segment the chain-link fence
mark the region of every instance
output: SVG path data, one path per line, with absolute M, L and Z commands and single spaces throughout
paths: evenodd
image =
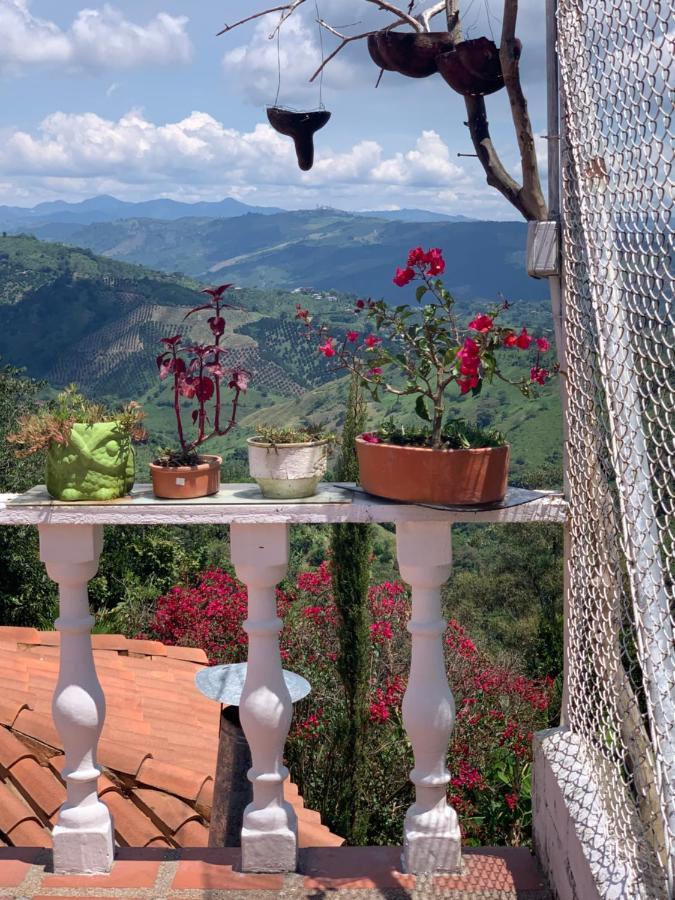
M 614 834 L 650 898 L 675 896 L 675 596 L 675 314 L 673 260 L 673 90 L 675 86 L 673 0 L 559 0 L 558 19 L 564 124 L 563 199 L 569 426 L 569 466 L 571 529 L 569 619 L 569 725 L 587 744 L 605 809 Z

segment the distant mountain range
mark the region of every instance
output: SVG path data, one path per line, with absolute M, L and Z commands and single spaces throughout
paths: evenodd
M 83 224 L 71 221 L 52 221 L 23 228 L 41 239 L 89 249 L 102 256 L 171 273 L 181 273 L 208 283 L 227 281 L 248 287 L 292 290 L 302 287 L 379 297 L 395 302 L 401 299 L 401 292 L 391 283 L 395 268 L 406 260 L 409 249 L 418 245 L 442 247 L 448 264 L 446 284 L 461 297 L 494 300 L 499 291 L 515 299 L 544 299 L 546 287 L 527 276 L 525 269 L 526 224 L 521 222 L 422 222 L 396 221 L 326 209 L 254 214 L 226 218 L 198 217 L 170 220 L 138 218 Z
M 145 218 L 172 221 L 183 218 L 211 218 L 216 219 L 237 217 L 250 213 L 258 215 L 272 215 L 287 211 L 280 208 L 251 206 L 232 198 L 227 198 L 214 202 L 185 203 L 168 199 L 159 199 L 137 202 L 123 201 L 108 195 L 103 195 L 74 203 L 63 201 L 43 202 L 31 208 L 0 206 L 0 229 L 15 232 L 22 229 L 55 222 L 85 225 L 102 222 L 111 222 L 123 219 Z M 366 211 L 357 215 L 397 221 L 435 222 L 471 221 L 463 216 L 448 216 L 440 213 L 416 209 L 400 209 L 389 211 Z

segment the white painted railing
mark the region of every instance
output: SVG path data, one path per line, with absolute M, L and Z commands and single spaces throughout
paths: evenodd
M 441 616 L 441 588 L 452 572 L 451 526 L 456 523 L 566 522 L 567 506 L 559 495 L 512 491 L 504 508 L 488 510 L 444 510 L 377 500 L 347 486 L 323 485 L 316 499 L 291 502 L 264 501 L 252 485 L 228 485 L 215 497 L 185 502 L 156 500 L 147 486 L 135 488 L 132 497 L 106 504 L 62 504 L 51 501 L 40 488 L 20 497 L 0 494 L 0 525 L 31 525 L 39 527 L 41 556 L 50 576 L 59 585 L 61 648 L 60 674 L 54 698 L 54 718 L 66 752 L 67 797 L 54 832 L 54 865 L 57 872 L 90 873 L 110 871 L 113 855 L 113 827 L 107 807 L 98 800 L 96 750 L 105 715 L 105 701 L 96 673 L 91 648 L 87 585 L 98 569 L 103 525 L 158 524 L 231 524 L 231 560 L 249 592 L 249 612 L 245 627 L 249 637 L 249 666 L 241 704 L 241 721 L 252 752 L 253 802 L 246 808 L 242 834 L 242 865 L 246 871 L 282 872 L 295 870 L 297 855 L 297 823 L 292 809 L 283 799 L 283 783 L 289 774 L 283 763 L 283 750 L 293 711 L 283 678 L 278 638 L 283 624 L 276 614 L 275 587 L 285 576 L 288 560 L 289 525 L 310 523 L 363 522 L 395 523 L 400 573 L 412 589 L 412 613 L 408 628 L 412 636 L 411 670 L 404 705 L 404 722 L 414 751 L 415 766 L 411 774 L 417 796 L 405 819 L 403 867 L 413 874 L 456 870 L 460 863 L 460 835 L 456 812 L 447 804 L 446 789 L 450 776 L 446 766 L 447 747 L 454 723 L 454 702 L 445 673 L 442 638 L 446 625 Z

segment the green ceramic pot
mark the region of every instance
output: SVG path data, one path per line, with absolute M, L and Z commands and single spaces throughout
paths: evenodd
M 65 501 L 99 501 L 114 500 L 127 494 L 133 486 L 135 478 L 135 453 L 129 436 L 116 421 L 92 424 L 73 424 L 69 441 L 66 445 L 54 444 L 48 450 L 46 480 L 47 490 L 54 499 Z

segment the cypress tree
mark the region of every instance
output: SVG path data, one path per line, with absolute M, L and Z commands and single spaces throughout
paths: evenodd
M 341 724 L 339 738 L 343 776 L 340 788 L 338 819 L 344 836 L 350 845 L 368 844 L 368 827 L 370 815 L 367 745 L 369 721 L 369 692 L 372 656 L 368 596 L 373 535 L 373 525 L 341 523 L 332 526 L 331 544 L 333 564 L 333 590 L 339 617 L 339 643 L 337 664 L 346 699 L 345 721 Z M 340 458 L 336 470 L 336 481 L 353 482 L 358 480 L 358 465 L 355 446 L 355 438 L 364 431 L 366 420 L 366 408 L 360 381 L 354 377 L 351 383 Z

